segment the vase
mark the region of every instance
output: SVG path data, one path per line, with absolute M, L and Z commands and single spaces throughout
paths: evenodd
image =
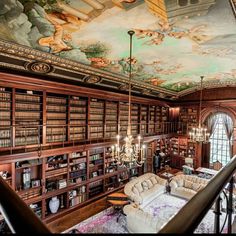
M 52 198 L 49 202 L 49 208 L 51 212 L 52 213 L 56 213 L 58 211 L 59 205 L 59 199 L 56 197 L 52 197 Z

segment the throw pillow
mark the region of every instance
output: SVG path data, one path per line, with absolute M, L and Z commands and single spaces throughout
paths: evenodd
M 184 184 L 184 179 L 182 178 L 176 178 L 174 179 L 179 187 L 182 187 Z
M 138 190 L 139 193 L 143 192 L 143 188 L 141 184 L 142 183 L 138 183 L 136 184 L 135 185 L 135 186 Z
M 134 186 L 132 189 L 133 193 L 137 195 L 139 195 L 139 191 L 138 191 L 137 187 Z
M 193 183 L 187 180 L 185 180 L 184 183 L 184 187 L 191 189 L 193 189 Z
M 146 181 L 143 181 L 142 184 L 144 191 L 147 190 L 148 190 L 148 185 Z
M 156 176 L 151 177 L 150 179 L 153 185 L 157 184 L 158 183 L 155 177 Z
M 149 189 L 153 187 L 153 184 L 149 178 L 147 181 L 146 179 L 147 184 Z
M 192 189 L 195 191 L 199 191 L 200 185 L 200 184 L 195 183 L 192 185 Z

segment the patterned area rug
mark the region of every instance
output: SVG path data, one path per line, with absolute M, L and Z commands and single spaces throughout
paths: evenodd
M 107 234 L 122 233 L 129 233 L 127 227 L 126 216 L 122 215 L 119 217 L 119 221 L 117 222 L 117 214 L 112 214 L 113 210 L 112 208 L 108 208 L 108 209 L 101 212 L 72 227 L 64 232 L 62 233 L 70 233 L 71 229 L 76 229 L 80 233 L 103 233 Z M 142 209 L 147 212 L 157 219 L 159 228 L 165 223 L 175 214 L 186 204 L 186 200 L 176 197 L 170 195 L 162 194 L 155 199 Z M 212 210 L 210 210 L 199 225 L 195 232 L 196 233 L 214 233 L 214 214 Z M 221 218 L 221 224 L 222 226 L 225 218 L 225 213 L 222 213 Z

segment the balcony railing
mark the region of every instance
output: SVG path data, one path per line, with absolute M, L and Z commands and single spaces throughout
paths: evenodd
M 11 233 L 30 234 L 34 235 L 35 234 L 47 234 L 51 233 L 47 227 L 35 214 L 26 204 L 9 186 L 0 176 L 0 211 L 4 219 L 0 219 L 0 234 L 9 232 L 4 232 L 3 226 L 4 222 L 6 222 L 11 232 Z
M 104 125 L 98 124 L 87 123 L 89 124 L 73 125 L 69 124 L 63 125 L 20 125 L 4 126 L 0 125 L 0 151 L 17 149 L 35 147 L 42 148 L 42 146 L 51 146 L 58 145 L 65 146 L 81 144 L 88 144 L 102 142 L 110 142 L 114 141 L 118 132 L 123 137 L 125 137 L 127 130 L 127 124 L 119 124 L 115 123 L 103 124 Z M 188 134 L 188 126 L 186 123 L 176 122 L 160 122 L 158 123 L 132 123 L 132 133 L 134 137 L 140 134 L 143 138 L 157 135 L 176 134 Z
M 183 234 L 193 233 L 204 217 L 214 204 L 215 221 L 214 224 L 214 233 L 221 233 L 223 229 L 223 225 L 220 225 L 221 210 L 223 210 L 221 202 L 222 200 L 222 193 L 226 200 L 227 233 L 232 234 L 232 223 L 233 201 L 234 176 L 236 169 L 236 156 L 234 156 L 228 164 L 219 171 L 208 183 L 205 188 L 200 191 L 190 200 L 187 203 L 158 233 L 185 233 Z M 224 221 L 226 222 L 226 218 Z

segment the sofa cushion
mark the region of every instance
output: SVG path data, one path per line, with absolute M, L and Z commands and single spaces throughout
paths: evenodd
M 158 183 L 155 177 L 156 176 L 151 177 L 150 179 L 153 185 L 157 184 Z
M 140 182 L 139 182 L 134 185 L 138 190 L 139 193 L 143 192 L 144 190 Z
M 190 199 L 196 194 L 196 190 L 195 192 L 194 190 L 183 187 L 178 187 L 174 189 L 171 189 L 171 194 L 181 197 L 185 198 L 186 199 Z
M 179 187 L 182 187 L 184 184 L 184 179 L 182 178 L 177 178 L 175 179 L 174 179 Z
M 147 182 L 145 181 L 141 182 L 141 183 L 144 190 L 145 191 L 149 189 L 148 186 Z
M 161 185 L 157 184 L 152 187 L 152 188 L 142 192 L 140 195 L 140 196 L 142 199 L 142 203 L 141 207 L 143 207 L 149 203 L 153 200 L 159 195 L 163 193 L 164 193 L 165 189 L 165 187 Z
M 150 179 L 147 179 L 146 181 L 149 189 L 153 187 L 153 184 Z
M 194 183 L 185 179 L 184 182 L 183 188 L 184 187 L 189 189 L 193 189 L 193 187 Z
M 132 189 L 133 193 L 137 195 L 139 195 L 139 191 L 138 191 L 137 187 L 134 186 Z

